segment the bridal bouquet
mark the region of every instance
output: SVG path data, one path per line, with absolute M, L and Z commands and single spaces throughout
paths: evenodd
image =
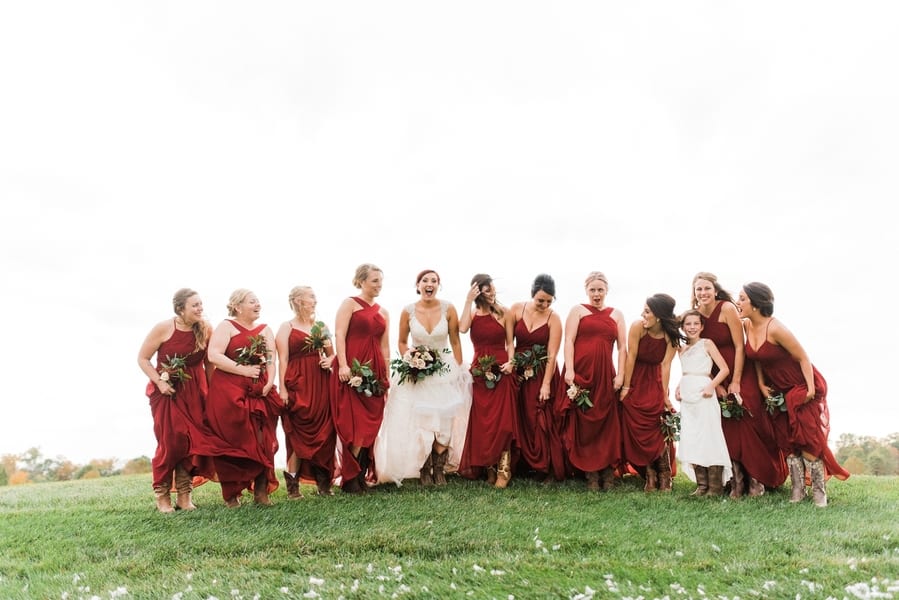
M 408 381 L 415 383 L 431 375 L 448 372 L 449 366 L 439 354 L 449 353 L 448 348 L 441 351 L 435 350 L 426 345 L 419 345 L 410 348 L 399 358 L 391 360 L 390 366 L 393 373 L 399 376 L 398 384 L 402 384 Z
M 531 349 L 516 353 L 513 358 L 513 363 L 516 373 L 520 380 L 528 380 L 534 377 L 543 371 L 546 362 L 548 358 L 545 346 L 538 344 L 534 344 Z
M 360 363 L 358 359 L 353 359 L 351 367 L 351 377 L 346 383 L 358 393 L 365 395 L 367 397 L 376 397 L 383 396 L 386 390 L 383 382 L 378 379 L 371 367 L 371 361 Z
M 571 401 L 584 411 L 593 406 L 593 404 L 590 398 L 590 389 L 584 388 L 572 383 L 567 390 L 567 395 Z
M 489 389 L 493 389 L 502 378 L 501 366 L 493 355 L 482 355 L 477 359 L 477 364 L 472 366 L 471 372 L 474 377 L 479 377 L 483 378 L 485 386 Z

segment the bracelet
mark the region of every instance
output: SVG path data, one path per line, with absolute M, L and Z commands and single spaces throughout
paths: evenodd
M 625 390 L 629 390 L 632 388 L 624 386 L 626 387 L 619 388 L 623 391 Z

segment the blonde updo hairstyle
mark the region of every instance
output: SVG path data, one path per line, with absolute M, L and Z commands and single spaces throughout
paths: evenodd
M 363 263 L 357 267 L 352 283 L 357 289 L 361 289 L 363 281 L 366 281 L 371 272 L 375 271 L 383 273 L 383 271 L 376 265 L 369 263 Z
M 307 285 L 294 286 L 290 291 L 288 299 L 290 307 L 296 317 L 300 317 L 300 301 L 304 295 L 314 292 L 313 291 L 312 287 Z M 314 312 L 312 317 L 314 321 Z
M 251 290 L 245 288 L 241 288 L 232 292 L 226 308 L 230 317 L 237 317 L 237 308 L 247 297 L 253 293 Z

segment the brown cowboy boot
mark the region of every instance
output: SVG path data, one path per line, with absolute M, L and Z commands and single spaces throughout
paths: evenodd
M 299 499 L 303 499 L 304 497 L 300 490 L 299 475 L 293 476 L 286 471 L 282 471 L 287 489 L 287 497 L 292 500 Z
M 328 469 L 317 465 L 313 465 L 313 469 L 315 477 L 318 496 L 333 496 L 333 492 L 331 488 L 332 481 L 330 473 Z
M 791 482 L 791 492 L 790 503 L 796 503 L 800 502 L 806 497 L 805 482 L 805 465 L 801 456 L 789 455 L 786 459 L 790 474 Z
M 651 463 L 645 466 L 645 479 L 644 492 L 651 492 L 657 490 L 659 485 L 658 478 L 658 474 L 656 470 L 655 465 Z
M 255 479 L 253 483 L 254 502 L 259 505 L 269 506 L 272 505 L 267 489 L 268 481 L 266 472 L 264 469 Z
M 614 472 L 611 467 L 606 467 L 599 472 L 602 484 L 602 491 L 608 491 L 614 488 L 615 484 Z
M 664 452 L 656 462 L 658 475 L 659 486 L 659 490 L 665 492 L 670 492 L 672 489 L 671 467 L 669 449 L 667 445 L 666 446 Z
M 804 465 L 810 476 L 813 502 L 818 507 L 827 507 L 827 498 L 825 486 L 825 479 L 823 462 L 820 458 L 812 461 L 803 458 Z
M 448 450 L 444 449 L 442 453 L 437 453 L 436 450 L 432 451 L 433 477 L 435 485 L 439 486 L 443 486 L 447 484 L 445 476 L 445 467 L 448 455 Z
M 741 498 L 744 492 L 745 484 L 744 471 L 740 462 L 731 460 L 733 475 L 731 481 L 730 498 L 737 499 Z
M 708 490 L 706 494 L 708 496 L 721 496 L 723 492 L 723 483 L 722 479 L 723 475 L 723 465 L 712 465 L 708 467 Z
M 585 472 L 586 482 L 586 489 L 589 491 L 601 491 L 601 486 L 599 482 L 600 476 L 598 471 L 589 471 Z
M 169 486 L 157 486 L 154 490 L 156 501 L 156 507 L 159 512 L 164 513 L 173 513 L 175 509 L 173 507 L 171 503 L 171 495 Z
M 750 476 L 749 480 L 748 493 L 749 497 L 756 497 L 764 495 L 765 491 L 765 486 L 760 482 L 754 478 Z
M 185 468 L 179 465 L 175 468 L 174 475 L 175 486 L 177 491 L 176 504 L 176 509 L 188 511 L 197 509 L 192 502 L 192 488 L 193 490 L 192 478 Z
M 709 487 L 709 472 L 708 467 L 693 464 L 697 486 L 697 488 L 690 495 L 697 496 L 703 496 L 707 495 Z
M 426 458 L 420 469 L 420 483 L 422 487 L 430 487 L 434 485 L 434 479 L 432 474 L 433 464 L 433 451 Z

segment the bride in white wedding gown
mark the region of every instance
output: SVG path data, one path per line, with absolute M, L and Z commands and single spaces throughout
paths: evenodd
M 416 382 L 408 381 L 400 384 L 398 375 L 393 373 L 380 431 L 374 445 L 374 463 L 379 483 L 392 482 L 399 486 L 405 478 L 418 478 L 423 486 L 445 484 L 444 473 L 457 470 L 464 444 L 471 402 L 471 374 L 463 365 L 457 313 L 453 304 L 435 297 L 440 284 L 438 275 L 433 269 L 420 272 L 416 281 L 416 288 L 422 299 L 405 307 L 400 317 L 398 350 L 401 357 L 410 348 L 423 344 L 437 351 L 449 368 L 444 372 L 434 374 Z

